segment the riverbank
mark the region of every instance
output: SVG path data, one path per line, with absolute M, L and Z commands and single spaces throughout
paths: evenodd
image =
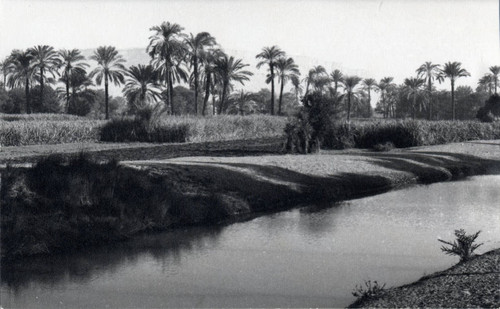
M 416 282 L 408 285 L 385 290 L 379 295 L 373 298 L 355 302 L 349 307 L 381 307 L 385 308 L 406 307 L 435 307 L 470 308 L 470 307 L 493 308 L 500 308 L 500 248 L 475 257 L 466 262 L 460 263 L 444 271 L 438 272 L 422 278 Z
M 110 150 L 89 151 L 90 160 L 108 159 L 110 154 L 121 153 L 121 163 L 102 165 L 79 159 L 68 165 L 61 165 L 59 159 L 52 158 L 37 168 L 16 168 L 2 171 L 2 206 L 2 229 L 2 254 L 7 257 L 46 254 L 127 238 L 143 231 L 169 229 L 181 226 L 230 222 L 290 208 L 306 203 L 329 203 L 383 192 L 412 184 L 445 181 L 472 175 L 500 173 L 500 141 L 480 141 L 379 152 L 364 150 L 324 151 L 310 155 L 286 155 L 268 154 L 279 151 L 279 143 L 268 139 L 266 144 L 257 141 L 178 145 L 144 145 L 122 149 L 116 146 Z M 18 158 L 4 154 L 4 158 L 22 163 L 30 163 L 30 156 Z M 185 154 L 197 155 L 201 152 L 211 156 L 181 156 Z M 135 159 L 140 156 L 149 158 L 141 161 L 124 159 Z M 247 152 L 260 155 L 245 156 Z

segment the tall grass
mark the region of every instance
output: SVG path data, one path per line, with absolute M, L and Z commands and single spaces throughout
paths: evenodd
M 390 143 L 399 148 L 460 142 L 475 140 L 483 140 L 500 139 L 500 123 L 483 123 L 476 121 L 419 121 L 407 120 L 395 121 L 377 121 L 353 122 L 349 125 L 345 123 L 337 125 L 325 134 L 324 147 L 329 148 L 347 148 L 351 147 L 364 148 L 373 148 L 379 145 Z
M 53 144 L 67 143 L 88 142 L 94 142 L 99 140 L 100 130 L 105 121 L 89 120 L 33 120 L 31 121 L 23 120 L 21 121 L 0 121 L 0 146 L 15 146 L 30 145 Z
M 286 118 L 263 115 L 239 116 L 222 115 L 222 116 L 209 117 L 205 118 L 188 116 L 169 116 L 152 123 L 136 119 L 117 119 L 108 123 L 102 128 L 101 141 L 121 142 L 126 141 L 155 142 L 195 142 L 231 140 L 269 137 L 282 136 L 286 122 Z

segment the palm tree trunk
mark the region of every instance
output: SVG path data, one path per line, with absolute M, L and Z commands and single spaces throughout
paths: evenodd
M 416 95 L 413 96 L 412 112 L 412 119 L 415 120 L 415 111 L 416 99 Z
M 194 112 L 196 116 L 198 113 L 198 69 L 197 58 L 195 54 L 194 59 Z
M 74 85 L 71 86 L 72 90 L 71 101 L 72 110 L 75 114 L 76 112 L 76 90 Z M 69 110 L 69 105 L 68 107 L 68 112 Z
M 270 65 L 271 79 L 271 102 L 270 109 L 271 115 L 274 115 L 274 67 L 271 63 Z
M 451 80 L 451 93 L 452 109 L 452 120 L 455 121 L 455 108 L 454 91 L 454 80 Z
M 43 102 L 44 84 L 44 74 L 42 66 L 40 69 L 40 103 L 39 103 L 41 108 L 43 106 Z
M 105 76 L 105 119 L 108 120 L 109 118 L 108 100 L 108 77 L 106 73 Z
M 222 94 L 220 102 L 219 114 L 225 113 L 226 108 L 225 105 L 226 94 L 227 90 L 228 84 L 225 80 L 223 84 Z
M 432 120 L 432 98 L 433 100 L 432 93 L 432 85 L 431 80 L 429 77 L 428 84 L 429 97 L 428 112 L 428 120 Z
M 29 79 L 30 78 L 26 77 L 25 90 L 26 106 L 26 110 L 27 114 L 31 114 L 30 98 L 29 87 Z
M 281 84 L 280 91 L 279 100 L 278 115 L 281 115 L 282 113 L 282 100 L 284 85 L 284 78 L 281 78 Z
M 212 115 L 216 115 L 216 102 L 215 93 L 216 92 L 212 93 Z
M 212 74 L 208 73 L 206 78 L 205 89 L 205 94 L 203 103 L 202 114 L 204 117 L 206 114 L 206 109 L 209 97 L 209 93 L 211 81 L 211 75 Z
M 168 81 L 168 92 L 171 109 L 171 113 L 173 116 L 175 112 L 173 98 L 173 83 L 171 73 L 168 73 L 169 76 Z
M 347 112 L 347 121 L 348 123 L 350 122 L 350 118 L 351 102 L 351 92 L 348 92 L 348 98 L 347 96 L 348 101 Z
M 69 94 L 70 96 L 69 92 L 70 84 L 69 78 L 67 78 L 66 83 L 66 112 L 69 113 Z

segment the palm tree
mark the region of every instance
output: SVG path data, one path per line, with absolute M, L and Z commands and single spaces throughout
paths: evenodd
M 408 98 L 413 97 L 413 102 L 411 107 L 412 119 L 415 119 L 415 115 L 416 99 L 421 93 L 422 89 L 422 86 L 425 85 L 425 80 L 420 78 L 415 78 L 411 77 L 413 78 L 407 78 L 403 81 L 406 87 L 406 91 Z
M 345 91 L 347 94 L 347 122 L 351 121 L 350 120 L 351 104 L 352 97 L 355 92 L 355 89 L 362 79 L 360 77 L 356 76 L 345 76 L 342 82 L 342 84 L 344 87 Z
M 157 102 L 157 101 L 161 99 L 161 94 L 162 90 L 158 84 L 158 74 L 151 65 L 143 65 L 139 64 L 138 66 L 131 66 L 125 73 L 127 77 L 125 86 L 123 92 L 128 101 L 130 106 L 134 109 L 142 109 Z
M 420 66 L 416 71 L 419 78 L 422 78 L 427 81 L 427 90 L 429 95 L 428 102 L 428 120 L 432 120 L 432 83 L 434 79 L 441 81 L 442 77 L 440 73 L 440 64 L 432 64 L 432 62 L 426 62 Z
M 67 113 L 69 110 L 70 91 L 72 76 L 77 75 L 86 75 L 86 69 L 89 65 L 83 62 L 85 58 L 78 49 L 66 50 L 59 50 L 59 56 L 61 57 L 62 61 L 60 65 L 62 69 L 61 80 L 66 86 L 66 105 Z
M 324 81 L 328 78 L 326 70 L 324 67 L 319 65 L 320 66 L 316 66 L 309 70 L 308 74 L 304 79 L 305 82 L 306 80 L 306 88 L 305 95 L 307 95 L 309 90 L 309 86 L 312 85 L 316 90 L 320 90 L 320 85 L 323 86 L 326 84 L 323 82 L 318 82 L 320 81 Z
M 105 93 L 105 119 L 109 119 L 109 112 L 108 103 L 109 99 L 108 92 L 108 87 L 109 81 L 113 82 L 117 86 L 124 83 L 124 71 L 126 70 L 123 64 L 125 61 L 115 48 L 111 46 L 100 46 L 89 59 L 96 60 L 99 66 L 90 73 L 90 78 L 96 78 L 97 85 L 101 85 L 103 79 L 104 79 Z
M 385 98 L 387 94 L 387 93 L 394 85 L 393 81 L 393 77 L 385 77 L 380 80 L 380 81 L 377 86 L 380 89 L 382 105 L 384 109 L 384 118 L 388 117 L 390 113 L 390 107 L 386 103 Z
M 291 81 L 293 86 L 292 90 L 295 94 L 297 102 L 300 102 L 299 97 L 302 93 L 303 89 L 301 85 L 301 82 L 298 75 L 295 75 L 291 76 Z
M 150 41 L 147 50 L 151 58 L 151 63 L 160 73 L 165 82 L 167 89 L 166 103 L 171 107 L 171 113 L 174 114 L 173 97 L 173 84 L 174 80 L 180 81 L 181 80 L 187 81 L 187 73 L 182 69 L 181 65 L 184 59 L 186 52 L 186 47 L 183 39 L 185 35 L 181 33 L 184 28 L 175 23 L 164 22 L 159 26 L 154 26 L 150 28 L 150 31 L 155 31 L 155 34 L 150 37 Z
M 340 70 L 336 69 L 330 74 L 331 81 L 334 83 L 334 94 L 335 96 L 338 92 L 338 86 L 343 80 L 343 74 Z
M 65 88 L 60 87 L 55 90 L 61 98 L 66 98 L 68 103 L 67 110 L 67 114 L 79 114 L 79 108 L 76 104 L 83 101 L 89 102 L 93 102 L 97 96 L 97 92 L 87 87 L 94 85 L 92 81 L 87 74 L 85 70 L 77 70 L 66 76 L 68 77 L 65 81 Z M 70 99 L 68 99 L 68 92 L 67 85 L 71 85 L 71 92 Z
M 30 50 L 23 51 L 21 50 L 14 50 L 9 57 L 9 61 L 12 65 L 10 73 L 8 77 L 8 83 L 11 88 L 25 86 L 26 111 L 29 115 L 31 113 L 30 96 L 30 84 L 34 78 L 34 72 L 32 62 L 34 58 Z
M 459 62 L 449 62 L 445 64 L 444 65 L 443 69 L 441 69 L 441 74 L 445 77 L 450 79 L 451 85 L 451 92 L 452 114 L 452 120 L 455 120 L 455 82 L 457 78 L 462 77 L 470 76 L 470 73 L 465 70 L 465 69 L 461 67 L 461 63 Z
M 279 98 L 278 115 L 281 115 L 282 111 L 282 101 L 284 86 L 288 80 L 299 76 L 300 74 L 298 67 L 294 62 L 293 58 L 281 58 L 277 60 L 276 66 L 278 77 L 278 82 L 281 84 Z
M 490 96 L 492 95 L 492 89 L 494 85 L 494 78 L 492 74 L 486 74 L 481 78 L 479 79 L 478 84 L 481 88 L 486 89 L 487 89 Z
M 7 84 L 7 78 L 8 74 L 12 71 L 12 60 L 10 57 L 6 57 L 4 60 L 5 61 L 0 62 L 0 73 L 2 74 L 3 78 L 3 87 L 5 91 Z
M 216 44 L 215 38 L 211 36 L 208 32 L 201 32 L 195 36 L 191 33 L 189 38 L 186 39 L 185 42 L 188 48 L 188 55 L 190 64 L 193 69 L 194 97 L 194 108 L 195 114 L 198 114 L 198 97 L 199 75 L 199 66 L 202 59 L 205 55 L 205 48 L 210 47 Z
M 228 113 L 230 113 L 242 115 L 249 114 L 253 113 L 256 109 L 257 105 L 254 99 L 254 94 L 242 90 L 229 96 L 228 101 L 229 101 L 228 108 Z
M 264 47 L 261 53 L 257 54 L 256 57 L 258 59 L 262 59 L 257 65 L 257 70 L 263 65 L 269 65 L 269 76 L 268 80 L 271 82 L 271 98 L 270 107 L 271 115 L 274 115 L 274 69 L 276 65 L 279 58 L 285 57 L 285 53 L 280 48 L 276 46 L 270 47 Z
M 221 89 L 221 93 L 218 114 L 225 112 L 227 108 L 226 103 L 226 98 L 228 89 L 232 87 L 232 81 L 240 82 L 244 86 L 244 81 L 248 81 L 250 76 L 254 73 L 242 69 L 250 65 L 246 64 L 243 64 L 241 59 L 236 59 L 232 56 L 224 55 L 215 61 L 215 70 L 219 76 L 222 85 Z
M 489 69 L 493 77 L 494 86 L 495 92 L 495 94 L 497 94 L 497 90 L 498 76 L 500 73 L 500 66 L 493 66 L 489 68 Z
M 368 103 L 370 107 L 371 105 L 371 90 L 378 86 L 375 79 L 371 78 L 367 78 L 362 81 L 362 82 L 364 89 L 367 90 L 368 96 Z
M 55 78 L 55 74 L 57 74 L 57 69 L 60 64 L 60 59 L 58 54 L 53 47 L 46 45 L 39 45 L 30 49 L 31 52 L 34 58 L 33 59 L 32 64 L 34 68 L 39 70 L 40 96 L 40 104 L 43 105 L 43 93 L 44 89 L 45 73 L 48 73 L 52 75 L 52 78 Z M 49 82 L 53 80 L 48 79 Z
M 208 102 L 209 97 L 212 92 L 214 92 L 215 86 L 218 82 L 215 67 L 215 61 L 224 54 L 220 49 L 212 49 L 205 52 L 202 59 L 202 67 L 204 69 L 200 72 L 202 76 L 203 83 L 205 90 L 204 101 L 203 99 L 202 115 L 205 116 L 206 114 L 206 109 Z

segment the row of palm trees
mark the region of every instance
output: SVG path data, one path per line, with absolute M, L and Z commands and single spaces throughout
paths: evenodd
M 25 51 L 15 49 L 4 62 L 0 63 L 0 69 L 4 78 L 4 87 L 25 87 L 26 109 L 30 114 L 30 88 L 35 82 L 40 85 L 40 100 L 43 104 L 44 86 L 48 83 L 55 83 L 58 76 L 65 87 L 66 108 L 69 109 L 71 99 L 76 97 L 77 90 L 92 85 L 92 79 L 98 85 L 104 84 L 105 98 L 105 118 L 109 119 L 109 99 L 108 88 L 110 83 L 117 85 L 125 84 L 123 92 L 129 103 L 139 109 L 156 104 L 162 100 L 171 113 L 175 113 L 174 100 L 174 83 L 188 83 L 194 91 L 194 113 L 206 115 L 209 97 L 212 97 L 213 114 L 225 113 L 229 106 L 229 95 L 234 88 L 234 83 L 244 84 L 253 74 L 246 69 L 249 65 L 225 53 L 218 45 L 215 38 L 207 32 L 201 32 L 195 35 L 183 33 L 184 28 L 175 23 L 165 22 L 149 29 L 153 32 L 146 50 L 151 59 L 150 64 L 134 66 L 126 69 L 124 65 L 125 61 L 115 48 L 110 46 L 102 46 L 96 49 L 90 59 L 97 62 L 97 67 L 87 76 L 88 65 L 84 56 L 77 49 L 56 51 L 51 47 L 46 45 L 30 48 Z M 386 98 L 395 86 L 393 77 L 384 77 L 378 82 L 371 78 L 363 79 L 355 75 L 344 75 L 339 69 L 328 73 L 323 66 L 314 66 L 301 81 L 298 65 L 277 46 L 265 47 L 255 56 L 259 61 L 256 68 L 267 67 L 266 82 L 271 84 L 270 113 L 275 115 L 275 81 L 280 84 L 277 113 L 282 115 L 282 103 L 285 84 L 291 81 L 297 102 L 303 91 L 302 84 L 305 84 L 305 97 L 311 90 L 322 92 L 345 102 L 348 121 L 354 103 L 359 101 L 358 96 L 362 93 L 367 95 L 368 105 L 371 105 L 371 91 L 379 91 L 385 118 L 394 113 L 394 107 Z M 415 113 L 417 97 L 421 96 L 426 97 L 428 118 L 432 120 L 432 94 L 435 81 L 443 82 L 446 77 L 451 81 L 451 100 L 453 119 L 455 119 L 455 102 L 454 93 L 456 79 L 471 75 L 457 62 L 450 62 L 440 65 L 427 62 L 416 69 L 416 76 L 403 80 L 408 98 L 413 98 L 412 117 Z M 500 72 L 500 67 L 494 65 L 487 74 L 479 81 L 479 85 L 497 93 L 498 76 Z M 199 109 L 202 96 L 201 113 Z M 240 92 L 240 101 L 244 95 Z

